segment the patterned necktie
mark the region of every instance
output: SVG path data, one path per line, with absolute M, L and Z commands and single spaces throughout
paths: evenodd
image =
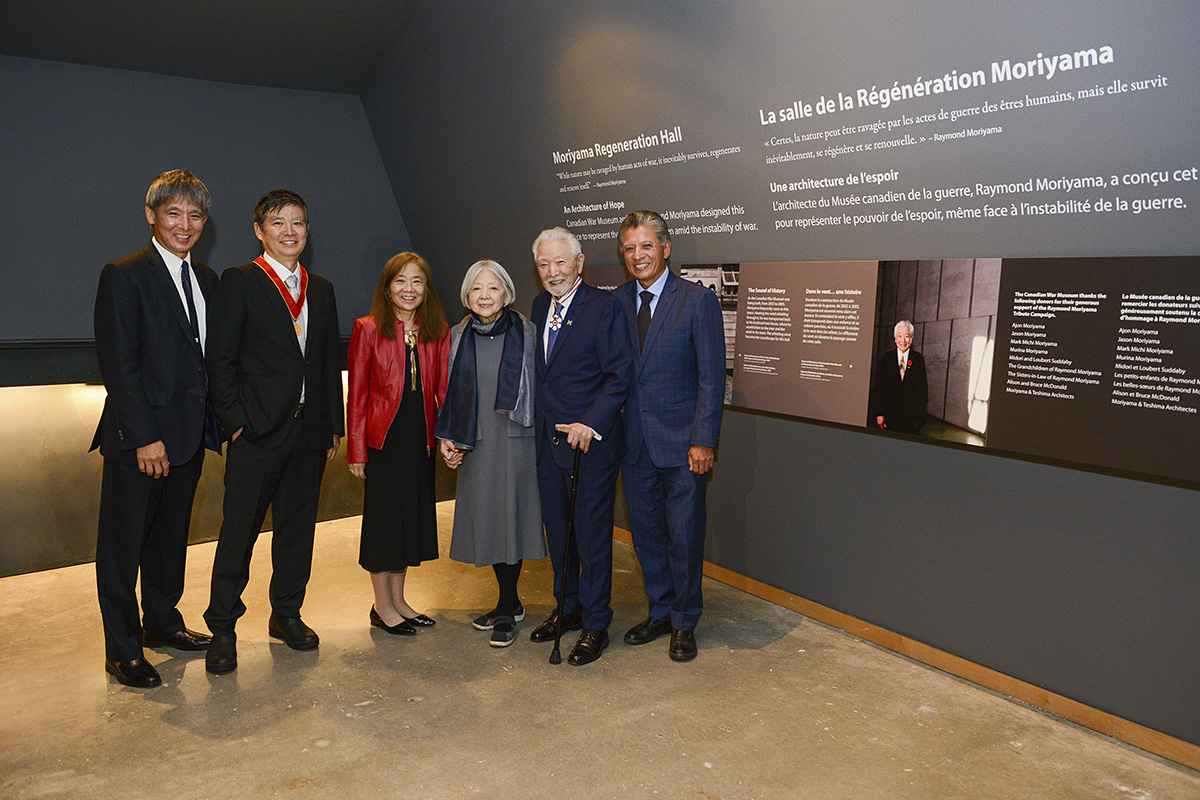
M 639 343 L 639 348 L 644 347 L 646 337 L 651 320 L 651 303 L 654 297 L 653 293 L 647 290 L 645 290 L 640 293 L 642 304 L 637 316 Z
M 294 300 L 298 298 L 299 288 L 299 279 L 295 274 L 291 274 L 284 280 Z
M 196 347 L 201 349 L 201 339 L 197 313 L 194 300 L 193 289 L 190 277 L 188 262 L 183 261 L 181 267 L 181 281 L 186 304 L 188 318 Z
M 549 331 L 547 339 L 547 351 L 546 356 L 548 358 L 553 349 L 558 333 L 562 325 L 562 305 L 555 299 L 553 313 L 550 319 L 549 326 Z

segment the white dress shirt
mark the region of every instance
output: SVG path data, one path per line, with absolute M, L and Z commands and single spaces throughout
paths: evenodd
M 157 239 L 152 238 L 152 242 L 162 257 L 178 293 L 186 315 L 188 306 L 182 283 L 182 264 L 184 260 L 164 247 Z M 189 269 L 193 300 L 197 317 L 200 336 L 201 353 L 203 353 L 206 340 L 207 329 L 206 320 L 206 300 L 197 280 L 194 264 L 189 260 Z

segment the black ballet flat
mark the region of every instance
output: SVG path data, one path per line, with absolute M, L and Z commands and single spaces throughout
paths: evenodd
M 395 635 L 411 636 L 417 634 L 417 629 L 407 620 L 403 620 L 395 625 L 390 626 L 385 623 L 377 612 L 373 605 L 369 616 L 371 625 L 381 629 L 390 634 Z
M 424 614 L 418 614 L 414 617 L 410 618 L 405 617 L 404 621 L 415 627 L 431 627 L 436 625 L 436 621 Z

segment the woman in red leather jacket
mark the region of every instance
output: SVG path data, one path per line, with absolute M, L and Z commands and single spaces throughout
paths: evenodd
M 365 481 L 359 564 L 370 573 L 375 601 L 369 616 L 371 625 L 395 635 L 414 635 L 419 627 L 434 626 L 435 620 L 414 610 L 404 599 L 406 568 L 438 557 L 434 478 L 434 425 L 446 392 L 450 334 L 426 259 L 410 251 L 393 256 L 383 268 L 374 295 L 371 314 L 355 321 L 349 348 L 349 384 L 347 410 L 347 462 L 351 473 Z

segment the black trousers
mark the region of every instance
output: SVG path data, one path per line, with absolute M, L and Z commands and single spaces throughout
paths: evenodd
M 171 633 L 182 629 L 185 623 L 176 607 L 183 594 L 186 552 L 193 501 L 203 465 L 205 451 L 201 448 L 187 464 L 171 465 L 168 476 L 155 479 L 139 471 L 135 451 L 124 451 L 116 458 L 104 458 L 96 551 L 97 590 L 105 637 L 106 658 L 124 662 L 143 657 L 143 627 L 156 633 Z M 136 589 L 140 569 L 142 620 L 139 620 L 139 604 Z
M 277 448 L 262 448 L 240 437 L 227 447 L 222 525 L 215 554 L 209 606 L 203 617 L 214 635 L 233 633 L 236 621 L 247 611 L 241 596 L 247 584 L 254 545 L 261 530 L 269 506 L 273 515 L 272 570 L 269 593 L 272 611 L 281 617 L 298 617 L 310 576 L 320 487 L 326 461 L 326 450 L 312 450 L 302 446 L 304 419 L 295 419 L 283 444 Z

